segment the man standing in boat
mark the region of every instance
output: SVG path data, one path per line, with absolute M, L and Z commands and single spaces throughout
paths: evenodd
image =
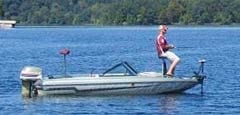
M 173 76 L 176 66 L 180 61 L 180 58 L 174 53 L 169 50 L 174 48 L 174 45 L 171 45 L 167 43 L 167 39 L 165 35 L 166 35 L 168 28 L 166 25 L 160 25 L 159 28 L 160 33 L 159 34 L 157 37 L 156 42 L 156 46 L 159 59 L 160 58 L 168 58 L 166 59 L 170 60 L 171 64 L 166 74 L 166 75 L 171 76 Z

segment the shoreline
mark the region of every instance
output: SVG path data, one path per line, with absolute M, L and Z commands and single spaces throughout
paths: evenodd
M 102 28 L 109 27 L 149 27 L 160 26 L 158 25 L 104 25 L 90 24 L 74 25 L 36 25 L 20 24 L 16 24 L 16 27 L 26 27 L 43 28 L 51 28 L 68 27 L 72 28 L 77 27 L 75 28 L 84 27 L 104 27 Z M 187 24 L 189 25 L 184 24 L 180 24 L 176 23 L 176 24 L 167 25 L 170 27 L 240 27 L 240 23 L 238 24 L 239 23 L 234 23 L 226 25 L 222 25 L 215 23 L 208 23 L 200 25 L 198 24 Z
M 46 26 L 44 25 L 45 26 L 38 25 L 34 26 L 30 25 L 16 25 L 15 28 L 117 28 L 115 27 L 120 28 L 129 28 L 127 27 L 132 28 L 130 27 L 134 28 L 138 28 L 136 27 L 143 28 L 149 28 L 156 27 L 156 28 L 160 25 L 53 25 L 55 26 L 51 25 Z M 168 25 L 169 27 L 178 28 L 204 28 L 208 27 L 213 28 L 239 28 L 240 26 L 240 25 Z

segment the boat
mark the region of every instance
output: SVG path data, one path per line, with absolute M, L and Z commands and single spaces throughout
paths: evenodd
M 204 78 L 207 77 L 203 73 L 203 65 L 206 60 L 200 60 L 200 66 L 199 71 L 194 74 L 193 76 L 189 77 L 171 77 L 164 75 L 164 72 L 137 72 L 128 62 L 124 61 L 108 69 L 102 73 L 98 74 L 93 74 L 92 72 L 88 74 L 79 74 L 67 75 L 69 74 L 57 75 L 43 76 L 42 68 L 33 66 L 26 66 L 22 69 L 20 74 L 20 78 L 22 82 L 22 95 L 28 97 L 48 95 L 78 95 L 83 96 L 92 95 L 96 96 L 97 95 L 153 95 L 165 93 L 179 93 L 191 88 L 199 84 L 202 86 Z M 113 71 L 120 67 L 124 68 L 124 72 L 118 72 L 116 73 Z M 65 52 L 64 59 L 65 60 L 65 56 L 70 52 Z
M 0 28 L 14 28 L 16 24 L 16 21 L 14 20 L 0 20 Z

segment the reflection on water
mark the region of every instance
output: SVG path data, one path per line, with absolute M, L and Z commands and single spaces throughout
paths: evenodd
M 177 103 L 179 96 L 180 95 L 169 94 L 167 94 L 162 97 L 161 98 L 159 106 L 160 104 L 160 112 L 161 110 L 163 114 L 172 114 L 176 112 L 178 108 L 177 109 L 178 104 L 177 106 L 178 102 Z

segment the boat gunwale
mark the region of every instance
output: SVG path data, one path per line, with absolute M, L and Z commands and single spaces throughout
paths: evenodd
M 102 81 L 106 79 L 97 80 L 99 81 L 95 82 L 97 81 L 88 80 L 90 81 L 85 80 L 87 81 L 73 81 L 75 82 L 69 81 L 46 81 L 45 79 L 41 85 L 42 86 L 66 86 L 70 85 L 68 86 L 81 85 L 98 85 L 115 84 L 125 84 L 138 83 L 142 84 L 147 83 L 164 83 L 181 82 L 191 82 L 196 83 L 200 82 L 196 79 L 190 78 L 186 79 L 182 78 L 157 78 L 159 79 L 154 78 L 156 79 L 147 80 L 147 81 L 143 79 L 144 80 L 139 80 L 135 79 L 137 80 L 123 81 L 122 82 L 116 81 L 118 82 L 114 81 L 115 82 L 109 81 Z M 79 80 L 81 80 L 80 78 Z

